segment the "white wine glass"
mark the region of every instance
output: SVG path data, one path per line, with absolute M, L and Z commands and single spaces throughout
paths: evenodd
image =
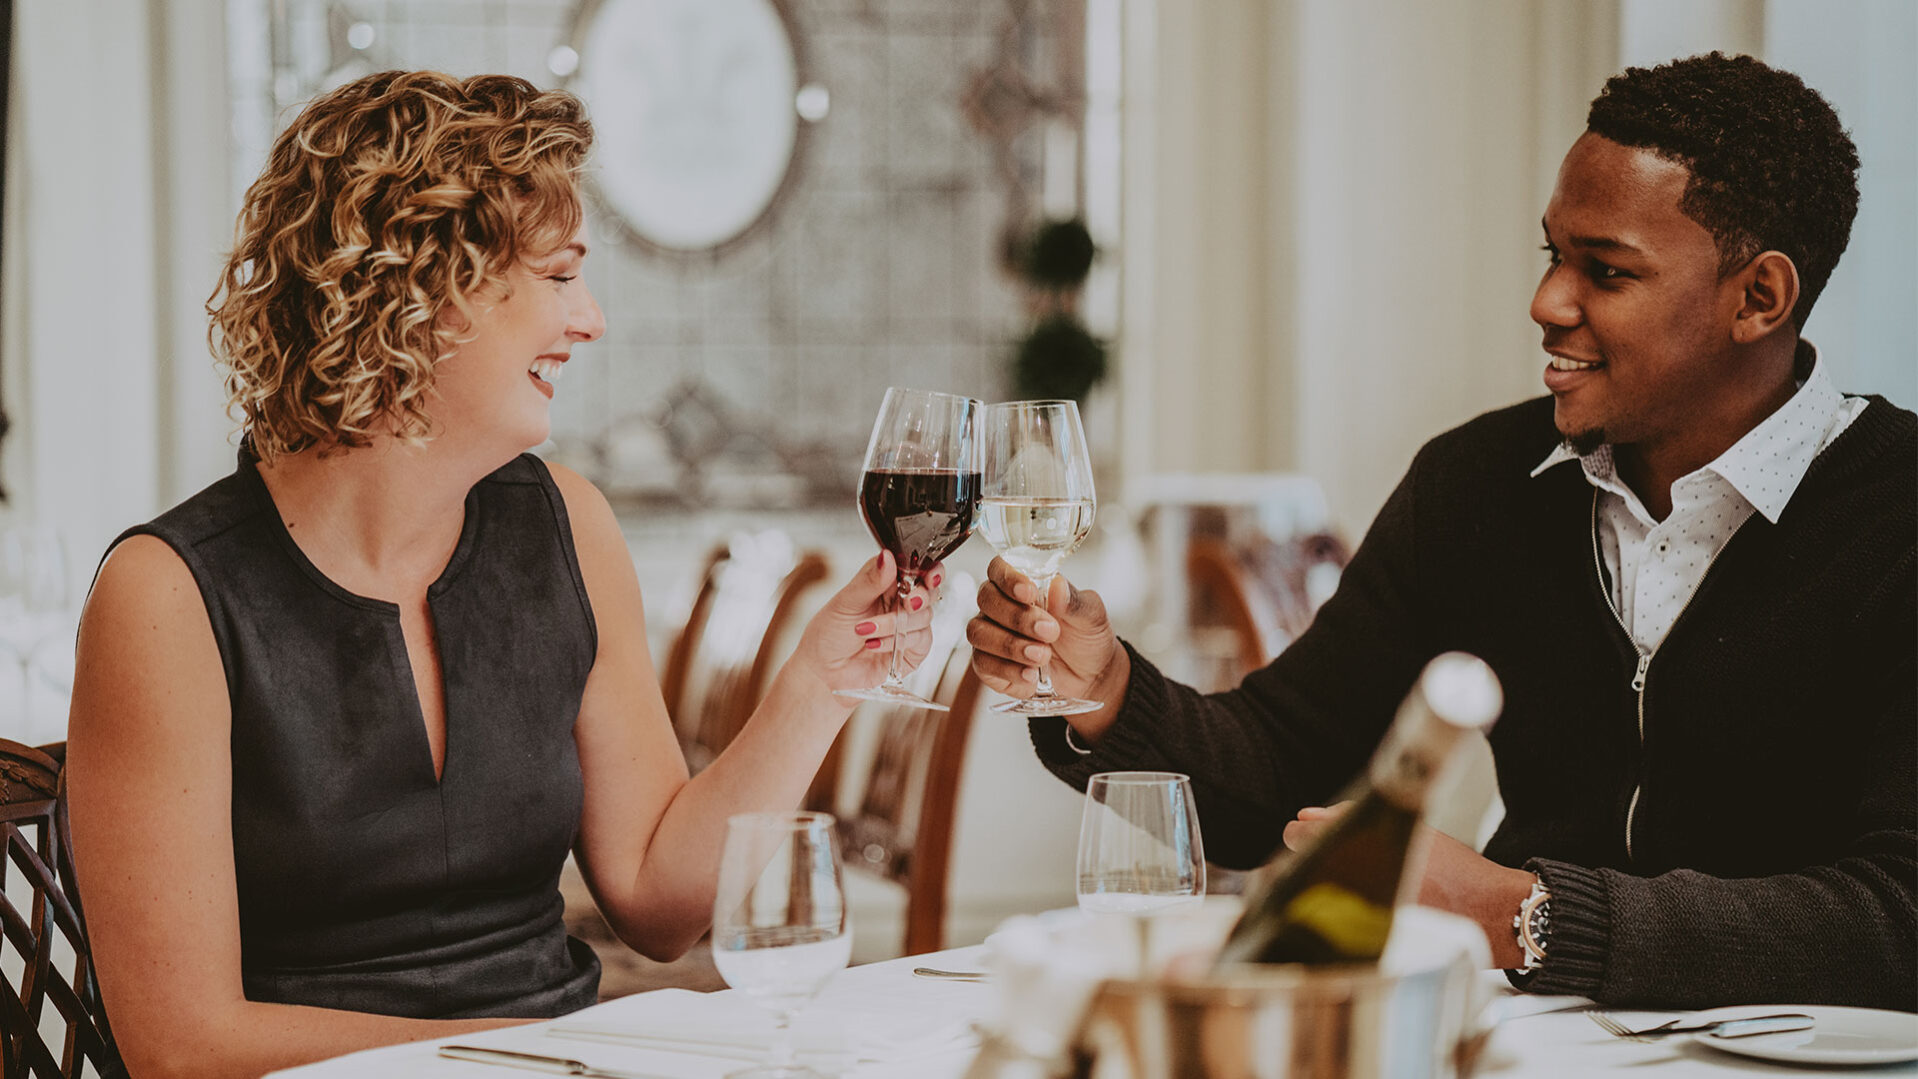
M 1063 561 L 1089 534 L 1097 511 L 1091 464 L 1077 404 L 1071 401 L 1021 401 L 987 406 L 984 425 L 985 461 L 979 513 L 981 533 L 1007 563 L 1031 579 L 1042 606 Z M 1096 711 L 1105 706 L 1098 702 L 1058 695 L 1046 666 L 1040 666 L 1033 696 L 1024 700 L 1008 700 L 991 706 L 994 712 L 1033 716 L 1062 716 Z
M 43 645 L 61 632 L 69 612 L 69 583 L 67 549 L 64 537 L 56 530 L 42 525 L 14 525 L 0 532 L 0 644 L 14 657 L 19 669 L 19 734 L 22 741 L 34 743 L 33 680 L 35 657 Z
M 862 516 L 876 542 L 894 555 L 898 576 L 893 638 L 887 678 L 879 686 L 835 691 L 838 695 L 943 711 L 948 707 L 920 696 L 907 687 L 902 662 L 907 597 L 924 572 L 956 550 L 972 533 L 978 506 L 981 474 L 979 431 L 982 403 L 970 397 L 930 391 L 888 388 L 871 435 L 863 467 L 859 503 Z
M 822 812 L 745 813 L 729 817 L 714 908 L 713 958 L 726 983 L 773 1013 L 777 1032 L 766 1064 L 732 1074 L 728 1079 L 824 1079 L 816 1071 L 797 1065 L 791 1029 L 792 1019 L 849 960 L 851 945 L 833 817 Z

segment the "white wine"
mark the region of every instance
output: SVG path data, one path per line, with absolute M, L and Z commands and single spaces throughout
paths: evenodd
M 1090 499 L 986 498 L 981 501 L 978 513 L 978 530 L 1011 566 L 1035 581 L 1048 581 L 1057 574 L 1061 563 L 1089 535 L 1095 516 L 1095 502 Z
M 1432 659 L 1408 694 L 1367 770 L 1342 797 L 1353 804 L 1298 852 L 1283 852 L 1268 866 L 1266 881 L 1247 897 L 1246 910 L 1230 934 L 1218 962 L 1290 963 L 1375 962 L 1383 952 L 1411 846 L 1431 782 L 1468 733 L 1489 728 L 1502 707 L 1502 693 L 1489 667 L 1475 657 L 1453 651 Z

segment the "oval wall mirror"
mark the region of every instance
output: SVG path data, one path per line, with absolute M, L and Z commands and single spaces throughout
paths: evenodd
M 766 219 L 791 177 L 803 133 L 795 104 L 800 85 L 799 57 L 791 24 L 781 0 L 586 0 L 575 22 L 573 45 L 577 68 L 567 86 L 585 101 L 596 133 L 595 159 L 589 181 L 629 235 L 644 246 L 682 253 L 713 252 L 741 239 Z

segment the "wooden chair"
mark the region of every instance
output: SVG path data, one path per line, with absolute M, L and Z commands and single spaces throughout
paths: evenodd
M 737 536 L 713 552 L 702 575 L 702 583 L 686 624 L 670 648 L 661 675 L 662 691 L 689 766 L 696 772 L 710 763 L 736 736 L 767 689 L 784 636 L 799 612 L 799 596 L 828 575 L 826 559 L 816 552 L 794 553 L 790 540 L 779 532 Z
M 1293 535 L 1282 540 L 1263 540 L 1246 545 L 1242 554 L 1250 568 L 1252 576 L 1272 597 L 1282 630 L 1289 641 L 1298 638 L 1309 627 L 1319 607 L 1334 591 L 1350 556 L 1349 548 L 1342 539 L 1329 532 L 1310 532 Z
M 1194 536 L 1188 543 L 1186 568 L 1195 621 L 1202 625 L 1215 620 L 1229 630 L 1234 643 L 1229 681 L 1234 682 L 1265 664 L 1292 640 L 1270 592 L 1255 582 L 1245 561 L 1223 539 L 1212 536 Z
M 942 949 L 954 826 L 965 754 L 982 685 L 970 668 L 971 649 L 961 642 L 975 589 L 970 576 L 961 573 L 948 585 L 935 632 L 933 651 L 911 680 L 915 690 L 949 706 L 946 712 L 878 704 L 866 704 L 841 736 L 821 773 L 823 777 L 837 775 L 847 739 L 866 721 L 878 728 L 876 743 L 855 805 L 839 815 L 838 830 L 845 864 L 849 871 L 867 872 L 901 886 L 906 894 L 903 954 L 917 954 Z M 831 799 L 807 803 L 818 808 L 833 808 Z
M 1229 629 L 1236 644 L 1232 683 L 1263 666 L 1307 629 L 1318 607 L 1330 593 L 1350 554 L 1342 541 L 1328 533 L 1310 533 L 1279 540 L 1262 539 L 1254 543 L 1235 545 L 1215 536 L 1192 536 L 1187 549 L 1187 575 L 1195 608 Z
M 81 1076 L 124 1077 L 125 1071 L 107 1023 L 74 889 L 71 847 L 60 780 L 64 743 L 38 749 L 0 739 L 0 919 L 0 985 L 0 1074 L 10 1079 L 74 1079 Z

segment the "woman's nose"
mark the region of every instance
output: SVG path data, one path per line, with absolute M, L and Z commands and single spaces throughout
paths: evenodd
M 568 325 L 568 335 L 578 341 L 593 341 L 603 336 L 606 326 L 603 312 L 592 295 L 590 289 L 582 289 L 583 300 L 575 307 Z

